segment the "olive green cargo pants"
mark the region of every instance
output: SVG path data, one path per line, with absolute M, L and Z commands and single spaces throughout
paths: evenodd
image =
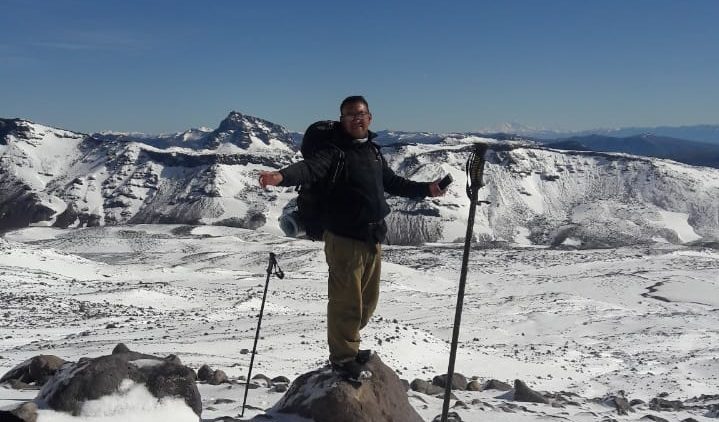
M 331 362 L 339 363 L 354 359 L 358 353 L 360 341 L 360 330 L 365 327 L 378 303 L 381 266 L 381 246 L 341 236 L 325 231 L 324 237 L 326 261 L 329 267 L 327 319 L 327 331 Z

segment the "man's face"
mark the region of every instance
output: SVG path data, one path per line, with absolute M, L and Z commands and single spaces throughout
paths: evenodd
M 365 104 L 360 102 L 346 104 L 341 111 L 341 121 L 343 129 L 354 139 L 358 139 L 367 138 L 368 134 L 368 129 L 372 119 L 371 114 Z

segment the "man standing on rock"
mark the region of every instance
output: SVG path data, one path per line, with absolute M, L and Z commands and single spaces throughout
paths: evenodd
M 331 363 L 334 369 L 354 380 L 370 378 L 371 374 L 364 366 L 371 356 L 371 350 L 359 350 L 361 329 L 365 327 L 378 303 L 381 263 L 381 243 L 385 238 L 387 227 L 384 219 L 390 212 L 384 193 L 413 198 L 436 197 L 445 193 L 436 182 L 419 183 L 398 176 L 390 169 L 373 140 L 377 136 L 368 129 L 372 120 L 367 101 L 361 96 L 349 96 L 340 105 L 341 132 L 335 142 L 337 148 L 327 147 L 312 156 L 278 171 L 261 171 L 259 179 L 260 186 L 293 186 L 315 182 L 327 177 L 340 156 L 344 156 L 343 174 L 327 194 L 324 239 L 326 260 L 329 268 L 328 286 L 327 331 Z

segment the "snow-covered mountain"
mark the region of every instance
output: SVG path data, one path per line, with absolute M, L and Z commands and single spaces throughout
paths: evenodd
M 253 228 L 263 225 L 262 212 L 253 212 L 259 190 L 255 183 L 257 169 L 288 164 L 295 154 L 288 132 L 275 124 L 233 111 L 214 131 L 194 130 L 171 136 L 152 136 L 133 134 L 99 134 L 87 135 L 53 128 L 21 120 L 0 120 L 0 127 L 0 205 L 0 227 L 20 227 L 32 224 L 66 226 L 118 224 L 137 222 L 170 222 L 174 221 L 208 223 L 225 221 L 230 224 Z
M 548 141 L 544 145 L 552 148 L 587 151 L 617 152 L 661 158 L 666 158 L 693 165 L 719 168 L 719 144 L 691 141 L 646 133 L 629 137 L 620 138 L 601 135 L 592 135 L 566 138 L 558 141 Z
M 460 240 L 464 235 L 469 204 L 464 191 L 464 165 L 474 142 L 490 143 L 481 198 L 491 203 L 479 206 L 474 233 L 478 241 L 593 247 L 660 241 L 676 243 L 719 240 L 719 170 L 695 167 L 664 160 L 619 154 L 554 150 L 523 140 L 485 138 L 463 134 L 424 135 L 431 143 L 405 133 L 382 132 L 383 151 L 394 171 L 416 180 L 434 180 L 449 172 L 456 179 L 447 196 L 418 202 L 399 198 L 390 199 L 395 212 L 389 217 L 390 229 L 388 241 L 396 244 Z M 280 168 L 299 158 L 293 136 L 277 124 L 233 111 L 214 131 L 196 130 L 174 135 L 102 134 L 84 135 L 20 120 L 0 120 L 0 226 L 6 228 L 30 225 L 85 226 L 136 223 L 182 223 L 215 224 L 255 229 L 280 234 L 278 219 L 296 195 L 293 188 L 260 189 L 256 182 L 259 169 Z
M 719 125 L 704 124 L 698 125 L 672 126 L 640 127 L 606 128 L 600 128 L 585 130 L 571 131 L 532 127 L 514 122 L 508 122 L 493 128 L 484 129 L 480 132 L 488 133 L 497 132 L 510 133 L 533 138 L 549 140 L 554 140 L 563 138 L 578 137 L 593 135 L 609 136 L 619 138 L 636 136 L 644 134 L 650 134 L 661 137 L 667 137 L 715 144 L 719 144 Z

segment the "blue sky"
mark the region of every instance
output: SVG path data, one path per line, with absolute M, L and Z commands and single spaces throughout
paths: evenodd
M 512 121 L 535 127 L 570 129 L 719 123 L 719 0 L 491 1 L 262 1 L 3 0 L 0 17 L 0 117 L 18 117 L 82 132 L 109 130 L 161 133 L 203 126 L 215 128 L 231 109 L 263 118 L 300 132 L 312 121 L 337 117 L 339 103 L 346 95 L 365 94 L 374 115 L 373 129 L 440 131 L 471 131 Z

